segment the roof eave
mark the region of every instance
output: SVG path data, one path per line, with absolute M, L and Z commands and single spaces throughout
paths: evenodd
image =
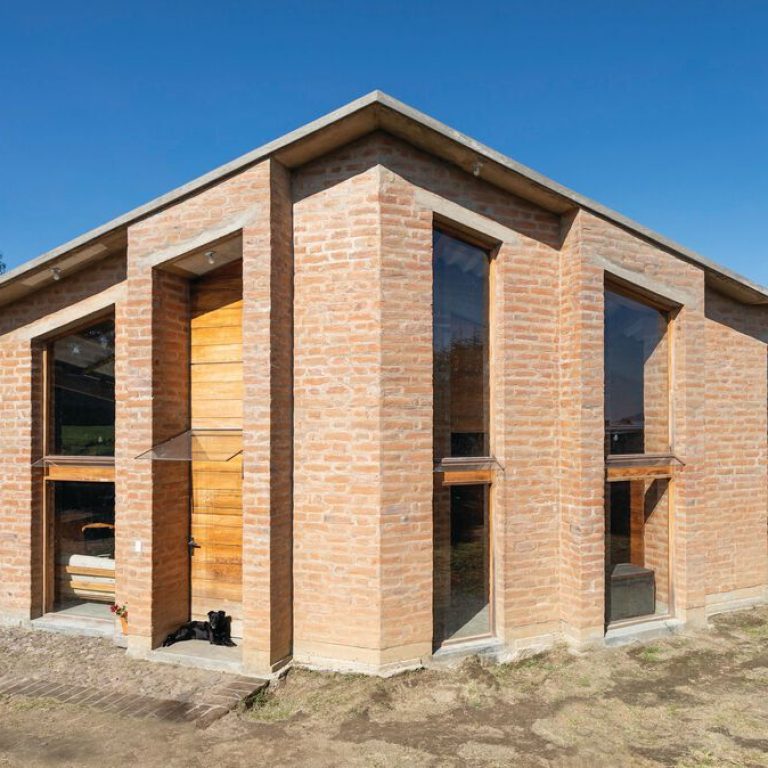
M 113 240 L 116 232 L 253 165 L 271 156 L 291 167 L 296 167 L 377 129 L 385 130 L 470 172 L 480 163 L 482 177 L 489 182 L 559 214 L 578 207 L 588 210 L 672 252 L 685 260 L 702 268 L 712 286 L 747 304 L 768 304 L 768 288 L 763 287 L 687 248 L 588 198 L 581 195 L 380 91 L 374 91 L 316 120 L 264 145 L 59 246 L 23 264 L 0 277 L 0 305 L 20 297 L 19 283 L 60 264 L 63 259 L 75 257 L 74 268 L 80 269 L 92 259 L 102 258 L 105 254 L 100 250 L 90 257 L 86 253 L 98 243 Z

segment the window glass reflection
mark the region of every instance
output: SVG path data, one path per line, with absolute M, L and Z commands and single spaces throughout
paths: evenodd
M 52 346 L 53 363 L 52 367 L 53 385 L 52 412 L 52 444 L 50 452 L 57 455 L 114 456 L 115 404 L 115 329 L 113 320 L 107 320 L 55 341 Z
M 668 319 L 665 313 L 607 289 L 605 293 L 605 434 L 607 454 L 632 454 L 669 452 L 669 362 L 667 332 Z
M 485 456 L 489 455 L 488 424 L 489 382 L 488 369 L 489 329 L 488 314 L 489 255 L 485 250 L 457 239 L 439 230 L 434 231 L 433 254 L 434 436 L 435 458 Z
M 490 564 L 488 502 L 488 485 L 465 485 L 441 490 L 437 495 L 436 502 L 441 512 L 436 518 L 434 559 L 436 568 L 434 583 L 435 640 L 437 644 L 450 640 L 465 639 L 488 634 L 491 628 L 490 615 Z
M 669 566 L 669 504 L 667 479 L 610 482 L 606 489 L 605 512 L 606 623 L 652 615 L 664 615 L 670 611 Z
M 55 482 L 53 490 L 53 510 L 54 546 L 56 573 L 56 602 L 58 607 L 86 602 L 110 603 L 114 601 L 115 537 L 115 492 L 113 483 L 95 482 Z

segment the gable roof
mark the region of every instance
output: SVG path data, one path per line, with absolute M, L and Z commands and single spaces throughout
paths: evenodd
M 602 205 L 561 185 L 554 181 L 380 91 L 374 91 L 328 114 L 260 147 L 65 243 L 9 271 L 0 278 L 0 306 L 48 284 L 54 266 L 69 274 L 125 245 L 125 233 L 127 226 L 198 192 L 271 156 L 288 167 L 296 167 L 375 130 L 384 130 L 471 173 L 479 167 L 483 179 L 559 215 L 580 206 L 670 251 L 680 258 L 705 270 L 708 284 L 746 304 L 768 304 L 768 289 Z

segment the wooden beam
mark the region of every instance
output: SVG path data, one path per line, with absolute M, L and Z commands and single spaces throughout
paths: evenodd
M 492 482 L 493 476 L 492 470 L 455 470 L 451 471 L 446 471 L 442 473 L 442 482 L 443 486 L 482 484 L 487 484 Z
M 101 482 L 114 482 L 115 478 L 115 466 L 79 466 L 65 465 L 61 466 L 51 465 L 46 468 L 45 480 L 58 481 Z

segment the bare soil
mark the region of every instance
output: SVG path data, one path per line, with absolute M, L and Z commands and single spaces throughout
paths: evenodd
M 641 645 L 594 651 L 576 657 L 561 649 L 514 664 L 492 665 L 471 658 L 456 670 L 423 670 L 385 680 L 293 670 L 248 709 L 230 714 L 203 732 L 188 726 L 122 718 L 45 700 L 0 697 L 0 767 L 133 765 L 196 768 L 242 768 L 261 765 L 318 768 L 337 766 L 391 768 L 398 766 L 557 767 L 670 766 L 696 768 L 768 766 L 768 609 L 762 608 L 715 618 L 709 631 Z M 145 693 L 204 685 L 206 673 L 128 660 L 118 649 L 93 649 L 106 643 L 16 631 L 0 631 L 0 665 L 41 676 L 93 675 L 94 660 L 109 662 L 109 685 L 146 685 Z M 58 640 L 71 649 L 58 660 L 54 648 Z
M 220 673 L 142 661 L 127 657 L 124 650 L 114 645 L 112 640 L 71 636 L 16 628 L 2 628 L 0 632 L 0 678 L 11 672 L 20 677 L 40 678 L 90 687 L 106 687 L 127 693 L 140 694 L 162 699 L 194 697 L 197 691 L 216 684 L 225 677 Z

